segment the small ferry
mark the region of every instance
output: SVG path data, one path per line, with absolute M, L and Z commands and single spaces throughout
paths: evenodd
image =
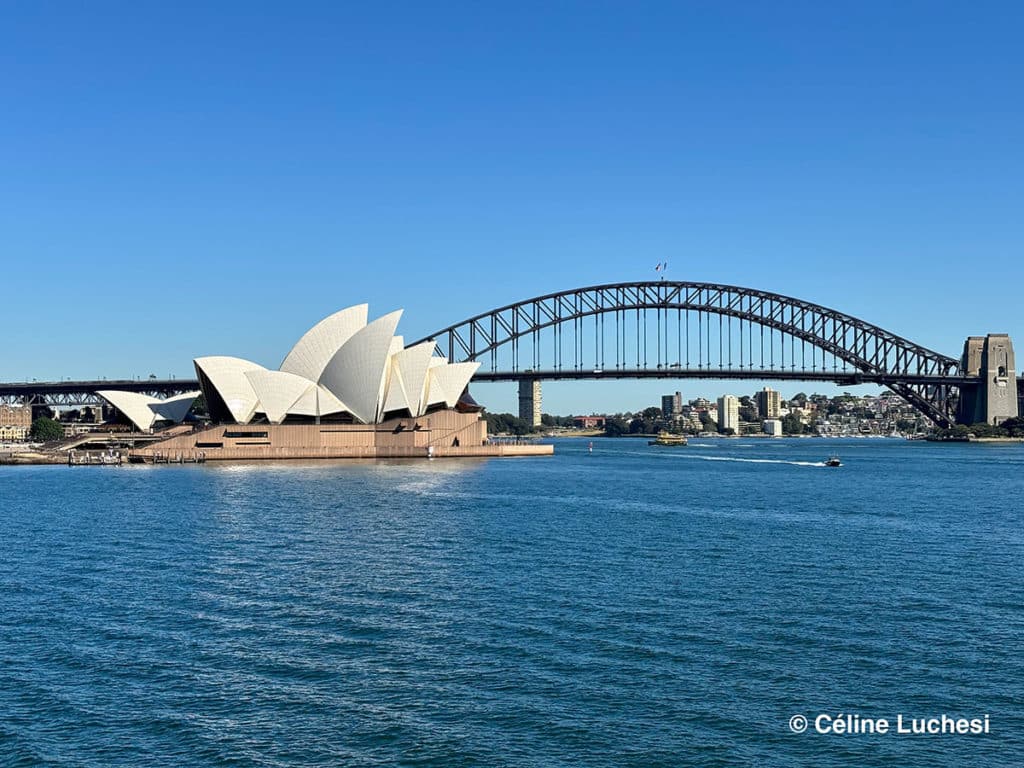
M 673 434 L 662 430 L 658 435 L 656 439 L 648 441 L 648 445 L 669 446 L 687 446 L 687 439 L 685 435 L 677 434 Z
M 823 464 L 827 467 L 838 467 L 843 466 L 838 456 L 833 455 L 828 458 Z

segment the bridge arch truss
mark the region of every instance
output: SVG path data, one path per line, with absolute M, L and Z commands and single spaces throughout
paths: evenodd
M 720 284 L 660 280 L 600 285 L 547 294 L 489 311 L 442 329 L 429 337 L 451 361 L 481 361 L 477 379 L 494 381 L 533 378 L 719 378 L 828 380 L 842 384 L 879 383 L 891 388 L 938 425 L 947 426 L 954 422 L 957 387 L 967 381 L 959 369 L 959 361 L 850 315 L 806 301 L 766 291 Z

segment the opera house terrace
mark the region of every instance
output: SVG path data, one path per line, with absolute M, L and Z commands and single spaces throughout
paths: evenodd
M 503 456 L 552 454 L 552 445 L 500 445 L 489 441 L 480 408 L 469 395 L 468 384 L 480 363 L 453 363 L 435 354 L 435 343 L 427 342 L 405 347 L 402 336 L 394 336 L 402 311 L 394 311 L 368 323 L 368 305 L 362 304 L 342 310 L 322 320 L 301 337 L 276 371 L 238 357 L 210 356 L 193 360 L 211 423 L 200 427 L 182 423 L 200 392 L 192 392 L 163 400 L 135 393 L 115 391 L 97 392 L 142 432 L 163 425 L 168 436 L 130 454 L 131 461 L 161 461 L 344 458 L 414 458 L 452 456 Z

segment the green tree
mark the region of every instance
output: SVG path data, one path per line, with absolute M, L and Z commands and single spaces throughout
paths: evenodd
M 605 436 L 610 437 L 619 437 L 627 433 L 629 428 L 624 419 L 619 416 L 606 418 L 605 425 Z
M 542 414 L 541 420 L 542 426 L 549 427 L 574 427 L 574 416 L 559 416 L 548 414 Z
M 508 413 L 497 414 L 487 413 L 485 415 L 489 434 L 506 434 L 523 435 L 534 431 L 533 427 L 525 420 Z
M 644 420 L 655 421 L 663 417 L 663 413 L 660 407 L 647 407 L 641 414 Z
M 992 437 L 1004 437 L 1009 435 L 1010 429 L 999 426 L 990 425 L 983 423 L 977 423 L 970 425 L 957 424 L 947 429 L 936 430 L 935 435 L 940 438 L 963 438 L 972 435 L 979 438 Z
M 1013 437 L 1024 437 L 1024 416 L 1020 416 L 1008 419 L 1001 424 L 1001 427 L 1006 430 L 1007 435 Z
M 195 417 L 208 417 L 209 415 L 208 407 L 204 395 L 200 394 L 193 402 L 190 411 Z
M 1008 435 L 1008 431 L 1000 426 L 996 426 L 983 423 L 977 423 L 970 426 L 970 431 L 977 437 L 1003 437 Z
M 782 425 L 782 429 L 784 434 L 796 435 L 803 434 L 805 430 L 805 426 L 796 414 L 790 413 L 785 416 L 781 419 Z
M 62 425 L 59 422 L 49 418 L 42 417 L 35 420 L 32 424 L 30 430 L 30 437 L 34 440 L 44 442 L 58 440 L 62 438 L 64 433 Z
M 718 431 L 718 426 L 714 419 L 710 415 L 707 411 L 702 411 L 698 414 L 702 425 L 703 431 L 717 433 Z

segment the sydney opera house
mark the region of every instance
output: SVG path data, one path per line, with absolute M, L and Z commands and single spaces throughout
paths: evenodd
M 165 430 L 168 437 L 132 454 L 140 460 L 202 455 L 204 459 L 225 459 L 468 456 L 551 453 L 550 446 L 490 445 L 479 407 L 468 394 L 468 384 L 480 363 L 453 363 L 435 354 L 435 343 L 426 342 L 406 347 L 402 337 L 395 334 L 402 310 L 392 312 L 368 323 L 368 305 L 362 304 L 342 310 L 322 320 L 301 337 L 276 371 L 238 357 L 208 356 L 193 361 L 212 424 L 199 429 L 185 424 Z M 163 400 L 134 393 L 103 391 L 98 393 L 142 431 L 182 423 L 200 392 L 191 392 Z

